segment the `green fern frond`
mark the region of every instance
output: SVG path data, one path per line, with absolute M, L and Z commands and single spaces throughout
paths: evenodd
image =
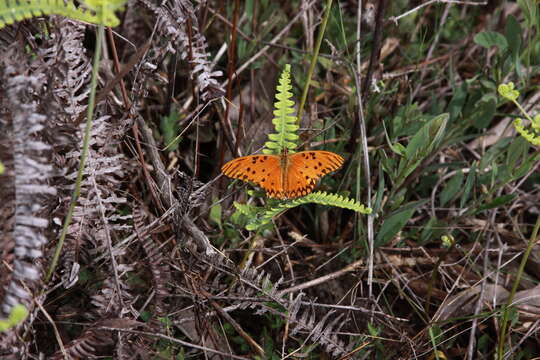
M 246 216 L 251 217 L 256 216 L 259 211 L 260 213 L 260 208 L 253 205 L 244 204 L 236 202 L 233 203 L 233 204 L 239 213 L 240 213 Z
M 267 135 L 269 139 L 265 144 L 265 148 L 262 153 L 269 154 L 277 154 L 281 153 L 283 149 L 287 149 L 293 153 L 297 147 L 296 141 L 298 137 L 297 133 L 298 127 L 296 123 L 296 117 L 290 114 L 294 114 L 294 101 L 289 99 L 294 95 L 290 91 L 292 88 L 290 74 L 290 65 L 286 64 L 284 69 L 280 77 L 276 95 L 275 109 L 272 114 L 276 115 L 272 121 L 274 125 L 277 133 Z
M 516 119 L 514 122 L 514 126 L 519 133 L 529 142 L 534 145 L 540 146 L 540 117 L 538 114 L 533 120 L 532 118 L 531 126 L 529 129 L 524 126 L 521 119 Z
M 85 0 L 84 7 L 77 7 L 72 0 L 67 0 L 65 4 L 63 0 L 4 0 L 0 2 L 0 28 L 18 21 L 38 16 L 54 14 L 60 15 L 85 22 L 113 27 L 118 26 L 120 22 L 113 12 L 119 9 L 125 4 L 126 0 Z
M 338 207 L 351 210 L 365 214 L 371 214 L 372 209 L 366 207 L 353 199 L 347 198 L 341 195 L 328 193 L 319 191 L 311 193 L 303 197 L 285 202 L 281 202 L 275 206 L 266 209 L 263 214 L 257 217 L 252 217 L 252 220 L 246 225 L 246 229 L 251 231 L 256 230 L 261 226 L 270 222 L 275 217 L 287 210 L 308 203 L 313 203 Z

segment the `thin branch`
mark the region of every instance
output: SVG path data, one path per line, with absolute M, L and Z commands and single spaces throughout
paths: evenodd
M 407 11 L 399 16 L 391 17 L 388 19 L 390 20 L 397 24 L 398 20 L 411 14 L 419 10 L 424 7 L 428 6 L 434 3 L 441 3 L 456 4 L 465 5 L 480 6 L 487 5 L 487 1 L 478 2 L 470 1 L 447 0 L 430 0 L 412 9 Z

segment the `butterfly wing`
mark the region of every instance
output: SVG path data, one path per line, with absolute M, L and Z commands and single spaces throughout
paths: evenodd
M 316 184 L 318 179 L 327 174 L 338 169 L 343 165 L 344 159 L 339 155 L 328 151 L 315 150 L 311 151 L 303 151 L 289 155 L 288 162 L 288 167 L 286 183 L 286 187 L 284 191 L 285 198 L 294 198 L 307 195 L 312 191 Z
M 269 197 L 279 198 L 283 198 L 282 172 L 280 162 L 280 156 L 274 155 L 250 155 L 231 160 L 222 166 L 222 171 L 226 176 L 246 181 L 251 181 L 264 189 Z

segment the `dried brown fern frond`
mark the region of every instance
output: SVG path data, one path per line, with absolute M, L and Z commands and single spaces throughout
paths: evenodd
M 195 9 L 189 0 L 168 0 L 161 6 L 155 5 L 151 0 L 140 0 L 141 3 L 149 9 L 156 15 L 158 23 L 158 31 L 168 40 L 165 45 L 162 51 L 174 53 L 179 49 L 180 59 L 187 60 L 190 65 L 190 72 L 191 78 L 195 80 L 197 84 L 203 100 L 207 101 L 224 95 L 224 91 L 216 78 L 222 75 L 222 71 L 213 71 L 209 60 L 208 59 L 210 55 L 207 51 L 207 43 L 206 39 L 199 29 Z
M 134 226 L 139 240 L 146 255 L 145 261 L 151 274 L 152 282 L 155 294 L 153 304 L 157 316 L 163 316 L 167 314 L 167 308 L 165 301 L 170 294 L 167 288 L 170 277 L 170 269 L 162 249 L 158 246 L 152 236 L 143 230 L 145 226 L 147 216 L 145 214 L 141 209 L 135 207 L 133 214 Z
M 115 343 L 115 337 L 113 337 L 111 331 L 107 328 L 124 329 L 132 329 L 143 324 L 132 320 L 120 318 L 113 318 L 111 319 L 105 319 L 97 321 L 84 330 L 79 337 L 64 345 L 64 351 L 59 350 L 52 355 L 49 359 L 56 360 L 64 359 L 66 354 L 72 358 L 87 359 L 95 358 L 101 355 L 110 355 L 112 350 L 107 351 L 105 350 Z
M 239 281 L 236 281 L 234 286 L 229 286 L 223 290 L 223 296 L 235 299 L 232 306 L 236 309 L 256 308 L 255 315 L 260 315 L 268 313 L 284 318 L 292 327 L 291 335 L 302 333 L 304 344 L 318 344 L 335 357 L 344 355 L 351 350 L 351 345 L 346 343 L 336 335 L 346 323 L 343 318 L 344 314 L 338 314 L 334 311 L 330 311 L 323 314 L 316 312 L 314 307 L 304 300 L 305 294 L 299 292 L 297 296 L 292 299 L 280 294 L 279 289 L 282 279 L 272 283 L 269 274 L 261 270 L 247 268 L 237 274 Z M 280 311 L 267 304 L 268 302 L 281 305 L 286 310 Z M 213 285 L 219 288 L 219 284 L 223 282 L 221 277 L 217 275 Z M 234 273 L 234 269 L 228 269 Z M 223 270 L 223 267 L 217 269 Z
M 0 132 L 9 135 L 11 139 L 3 139 L 4 135 L 0 135 L 0 143 L 11 143 L 12 169 L 7 173 L 13 178 L 1 179 L 14 188 L 14 193 L 7 189 L 5 194 L 13 196 L 12 201 L 2 202 L 2 211 L 10 220 L 4 230 L 12 233 L 2 233 L 2 240 L 6 246 L 2 254 L 2 262 L 6 261 L 8 271 L 0 275 L 5 278 L 0 282 L 5 284 L 5 292 L 2 292 L 0 314 L 7 315 L 15 304 L 23 304 L 31 311 L 33 294 L 37 289 L 42 269 L 38 260 L 42 255 L 42 247 L 47 243 L 46 232 L 49 221 L 46 215 L 47 201 L 50 197 L 56 195 L 56 190 L 48 185 L 52 172 L 49 152 L 52 147 L 43 141 L 42 134 L 47 118 L 38 111 L 36 97 L 43 92 L 45 86 L 44 77 L 38 75 L 27 75 L 25 70 L 28 64 L 14 48 L 10 48 L 0 60 L 0 81 L 1 93 L 5 94 L 0 103 L 0 107 L 8 110 L 1 112 L 7 116 L 0 123 L 11 130 Z M 10 348 L 12 342 L 4 339 L 0 343 L 0 354 L 5 351 L 16 351 L 17 346 L 26 346 L 22 342 Z M 3 338 L 10 334 L 1 334 Z

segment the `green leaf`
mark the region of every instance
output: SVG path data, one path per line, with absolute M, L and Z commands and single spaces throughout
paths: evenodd
M 17 325 L 26 319 L 28 315 L 28 311 L 22 304 L 18 304 L 12 307 L 10 314 L 7 319 L 0 319 L 0 332 L 5 331 Z
M 495 32 L 489 31 L 485 31 L 487 32 L 482 32 L 478 34 L 474 37 L 474 42 L 479 45 L 483 47 L 488 49 L 494 46 L 498 47 L 502 52 L 508 47 L 508 43 L 506 39 L 502 34 Z
M 514 180 L 526 175 L 535 164 L 540 158 L 540 153 L 536 153 L 536 155 L 532 156 L 526 157 L 521 165 L 516 169 L 512 169 L 511 173 L 512 177 L 511 177 L 510 181 Z
M 479 207 L 473 214 L 475 215 L 483 211 L 490 209 L 496 208 L 500 206 L 510 202 L 514 200 L 517 195 L 515 194 L 508 194 L 495 198 L 494 200 L 487 204 L 485 204 Z
M 449 116 L 448 112 L 437 116 L 430 120 L 422 127 L 418 133 L 414 135 L 410 142 L 406 147 L 405 158 L 400 161 L 398 172 L 398 177 L 397 182 L 400 183 L 410 174 L 414 171 L 421 162 L 428 156 L 432 154 L 435 149 L 437 149 L 443 139 L 447 123 Z
M 484 129 L 488 127 L 495 115 L 497 105 L 495 99 L 490 99 L 486 101 L 482 101 L 478 102 L 474 110 L 474 112 L 471 116 L 473 124 L 476 129 Z
M 0 175 L 4 173 L 5 169 L 5 167 L 1 161 L 0 162 Z
M 506 20 L 505 32 L 505 36 L 507 41 L 510 52 L 515 59 L 519 59 L 520 52 L 522 31 L 519 23 L 513 15 L 509 15 Z
M 379 328 L 370 322 L 367 323 L 368 327 L 368 331 L 371 336 L 376 337 L 380 336 L 381 331 L 380 330 Z
M 406 148 L 401 144 L 397 142 L 393 144 L 389 143 L 389 146 L 392 151 L 398 155 L 403 156 L 405 153 Z
M 222 208 L 221 204 L 218 199 L 214 197 L 213 200 L 214 205 L 211 207 L 209 217 L 211 221 L 218 225 L 219 228 L 222 229 L 222 221 L 221 223 L 222 215 Z
M 519 161 L 526 158 L 530 147 L 529 143 L 522 137 L 518 137 L 513 140 L 508 147 L 508 151 L 506 153 L 506 165 L 511 172 L 519 166 Z
M 496 143 L 489 148 L 482 157 L 480 161 L 479 168 L 482 169 L 490 168 L 493 164 L 497 164 L 495 160 L 505 152 L 509 143 L 515 139 L 507 137 L 501 139 Z
M 425 203 L 426 201 L 416 202 L 415 201 L 414 206 L 404 206 L 405 210 L 400 209 L 400 211 L 393 214 L 386 218 L 380 229 L 377 234 L 375 242 L 376 246 L 382 246 L 388 243 L 405 225 L 411 217 L 417 208 L 421 203 Z
M 412 139 L 406 149 L 406 157 L 413 158 L 419 154 L 423 157 L 431 153 L 431 150 L 437 147 L 442 139 L 447 121 L 449 117 L 449 113 L 444 113 L 439 115 L 428 121 Z
M 381 165 L 380 163 L 378 169 L 379 177 L 378 175 L 379 181 L 378 188 L 375 196 L 375 200 L 373 202 L 373 209 L 374 213 L 378 213 L 380 209 L 381 204 L 383 197 L 385 185 L 385 177 L 383 173 L 382 163 Z
M 436 218 L 431 217 L 427 222 L 428 223 L 423 224 L 418 245 L 426 245 L 435 241 L 441 237 L 446 232 L 448 227 L 448 223 L 443 221 Z
M 440 205 L 443 206 L 447 204 L 461 189 L 462 182 L 463 184 L 464 175 L 462 171 L 458 171 L 448 182 L 446 187 L 442 191 L 440 195 Z
M 455 90 L 453 96 L 448 105 L 448 111 L 450 115 L 450 120 L 454 120 L 458 118 L 459 114 L 461 113 L 467 97 L 468 91 L 468 87 L 466 82 L 463 82 L 462 85 Z

